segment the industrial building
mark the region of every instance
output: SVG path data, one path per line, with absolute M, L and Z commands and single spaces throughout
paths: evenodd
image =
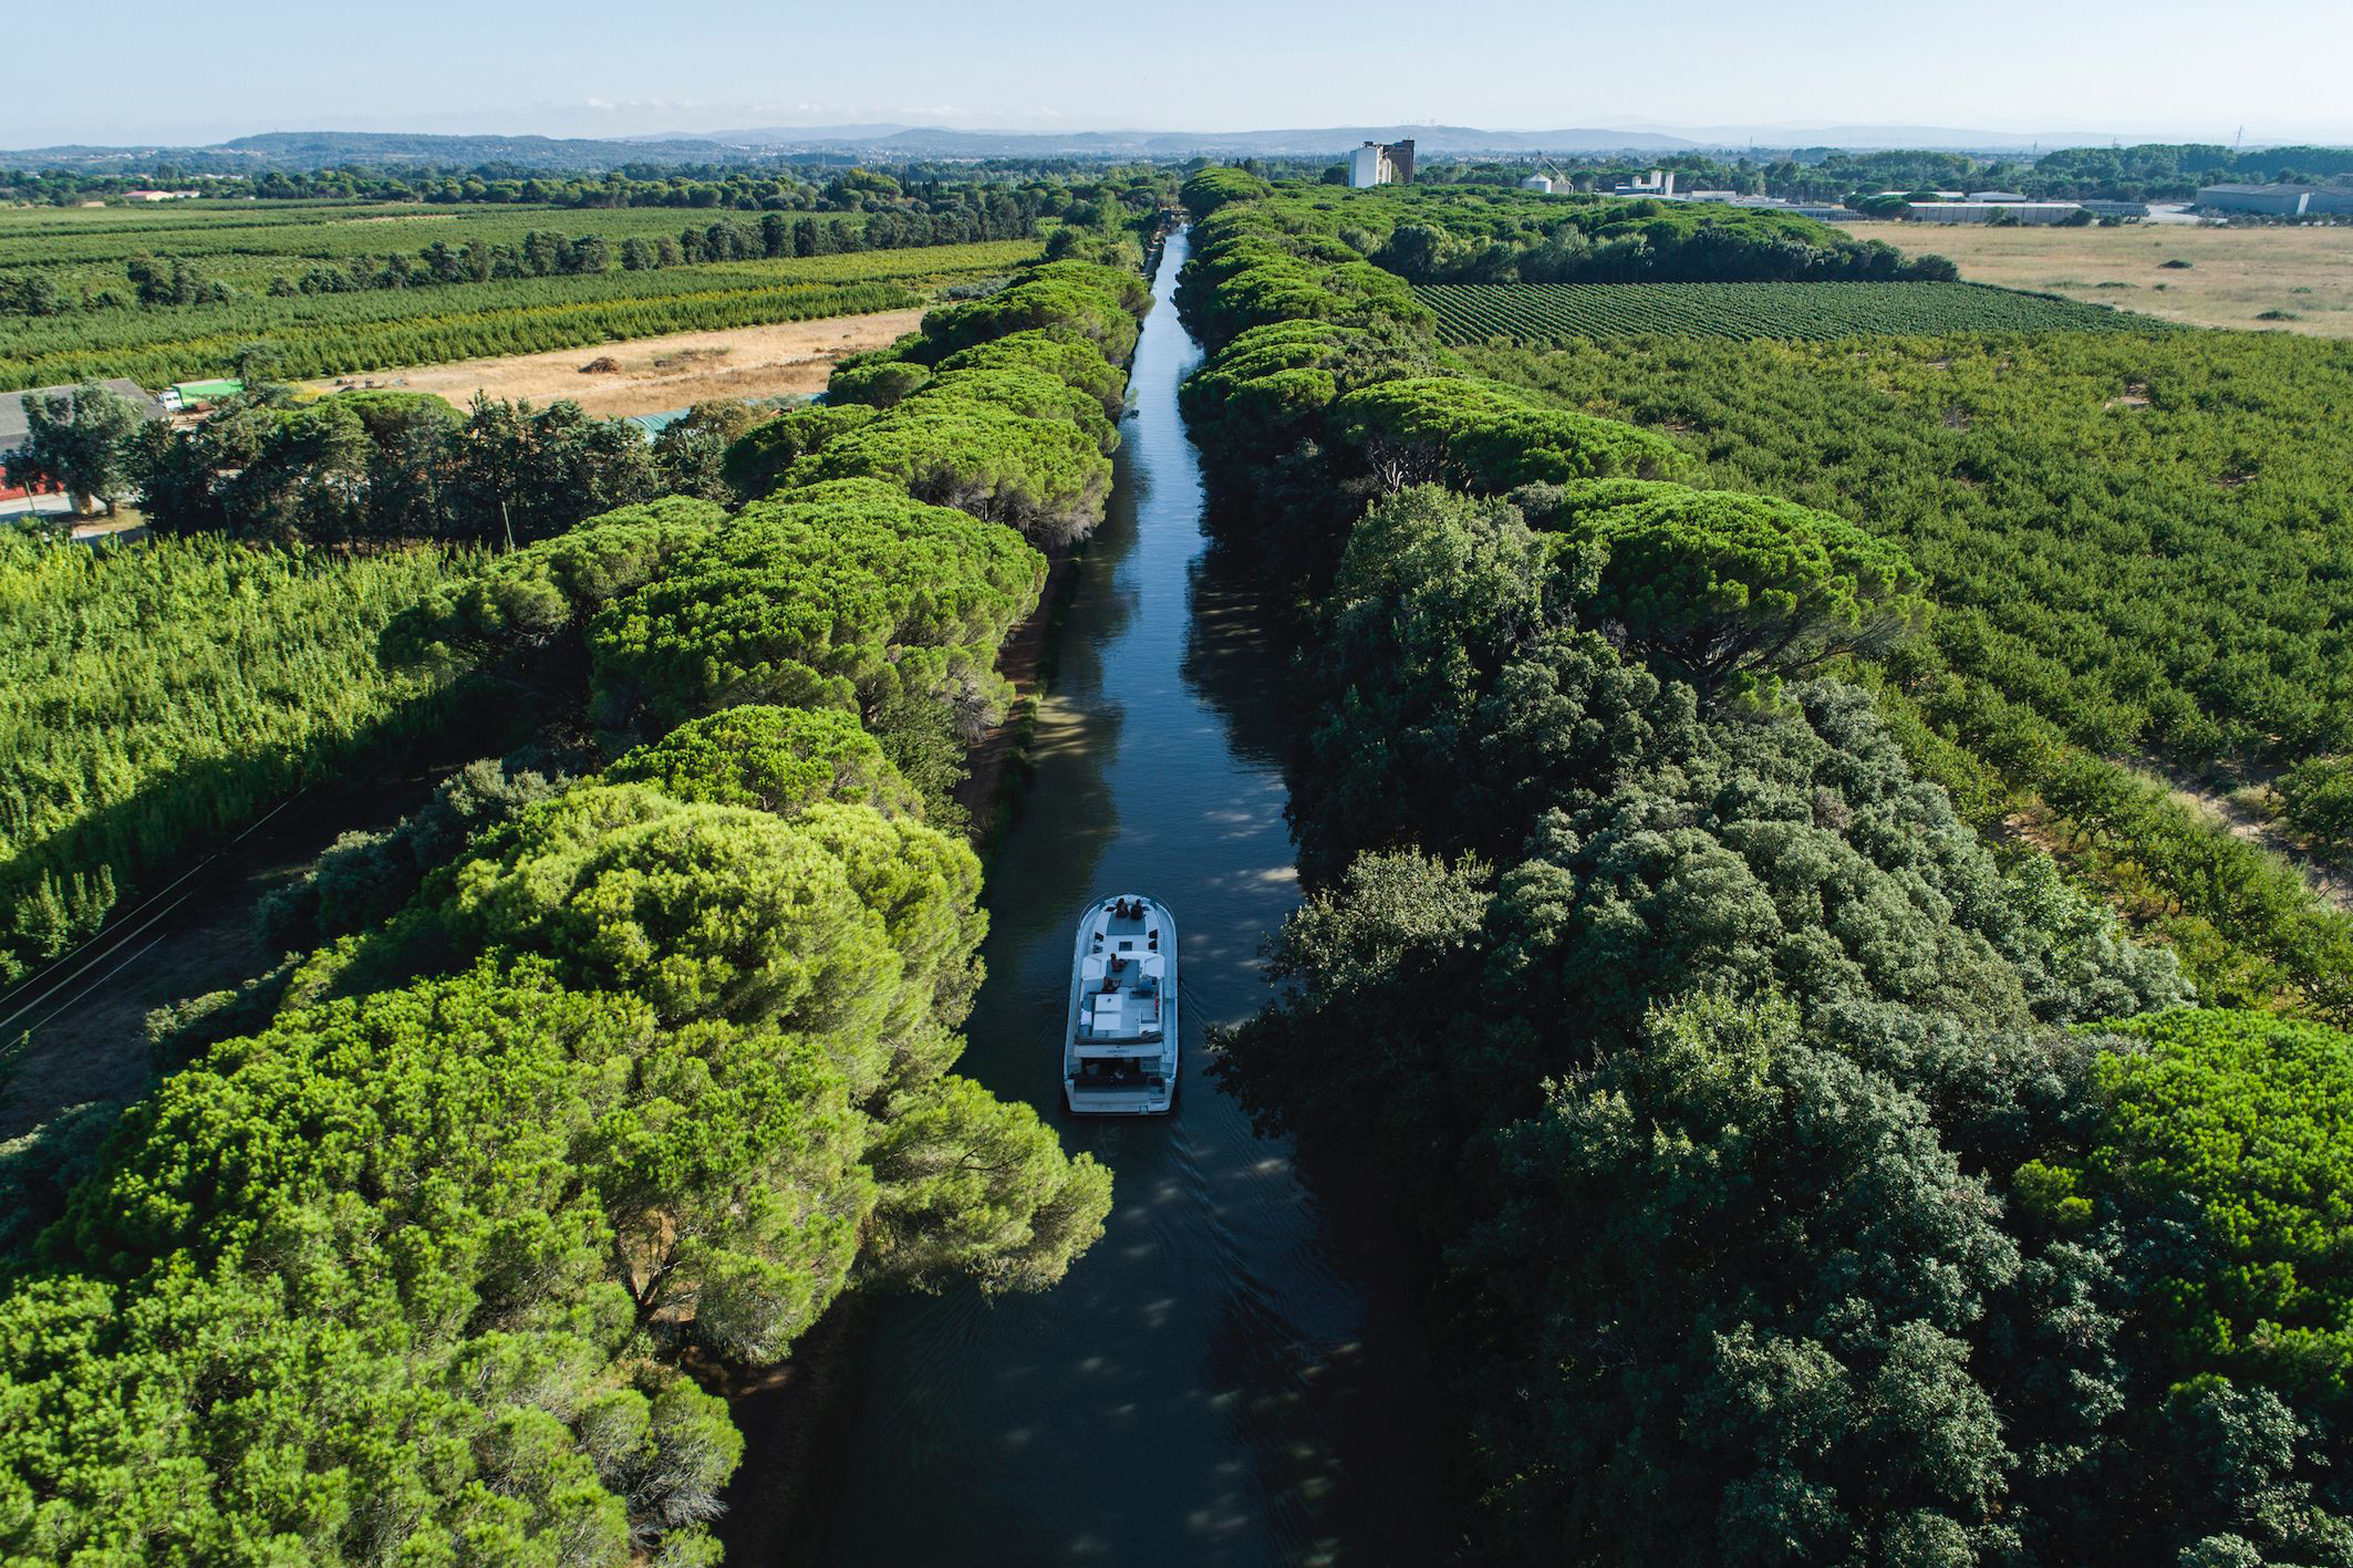
M 2353 215 L 2353 193 L 2333 191 L 2308 185 L 2274 184 L 2223 184 L 2203 187 L 2199 192 L 2195 205 L 2218 211 L 2290 216 L 2327 215 Z
M 1614 185 L 1612 195 L 1623 197 L 1657 197 L 1672 199 L 1675 195 L 1675 174 L 1671 172 L 1652 170 L 1633 181 Z
M 1914 204 L 1905 215 L 1910 221 L 1951 224 L 1990 223 L 1998 220 L 2030 226 L 2053 226 L 2067 223 L 2084 211 L 2081 203 L 2036 201 L 1998 202 L 1964 201 Z
M 1856 220 L 1861 215 L 1836 203 L 1806 201 L 1788 201 L 1775 197 L 1746 195 L 1731 191 L 1694 190 L 1683 198 L 1694 203 L 1733 205 L 1749 209 L 1789 214 L 1825 222 L 1845 222 Z
M 1366 188 L 1383 184 L 1410 184 L 1414 176 L 1415 143 L 1411 138 L 1394 143 L 1381 143 L 1368 141 L 1349 154 L 1347 163 L 1347 184 L 1352 188 Z
M 1551 194 L 1554 189 L 1554 182 L 1548 177 L 1541 174 L 1529 176 L 1519 181 L 1519 189 L 1543 194 Z

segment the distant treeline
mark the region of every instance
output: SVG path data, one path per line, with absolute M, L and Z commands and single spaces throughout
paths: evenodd
M 1676 172 L 1679 190 L 1716 189 L 1795 200 L 1839 202 L 1858 194 L 1921 189 L 2009 190 L 2037 199 L 2187 200 L 2204 184 L 2273 182 L 2341 184 L 2353 175 L 2353 147 L 2293 146 L 2239 151 L 2218 145 L 2151 143 L 2130 146 L 2063 148 L 2038 156 L 1980 156 L 1939 150 L 1847 151 L 1830 148 L 1799 149 L 1778 156 L 1727 157 L 1700 153 L 1581 154 L 1525 158 L 1423 159 L 1416 167 L 1417 184 L 1513 184 L 1531 174 L 1566 175 L 1576 191 L 1604 191 L 1652 168 Z M 1240 166 L 1271 177 L 1326 178 L 1339 166 L 1324 160 L 1252 159 Z
M 1112 171 L 1100 162 L 1052 160 L 1040 163 L 913 163 L 886 172 L 854 166 L 638 166 L 586 174 L 490 164 L 462 170 L 345 167 L 314 172 L 275 171 L 253 176 L 185 175 L 164 166 L 149 175 L 0 169 L 0 201 L 65 205 L 124 199 L 132 191 L 189 190 L 206 198 L 269 201 L 349 200 L 610 208 L 648 206 L 751 210 L 859 212 L 912 204 L 920 211 L 938 213 L 985 201 L 1012 201 L 1036 216 L 1056 199 L 1050 183 L 1078 174 L 1092 181 Z

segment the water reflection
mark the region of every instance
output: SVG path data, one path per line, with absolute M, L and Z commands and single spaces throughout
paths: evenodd
M 832 1563 L 1040 1564 L 1053 1562 L 1213 1564 L 1424 1563 L 1443 1557 L 1409 1340 L 1365 1281 L 1371 1252 L 1336 1245 L 1333 1220 L 1294 1173 L 1286 1146 L 1255 1138 L 1240 1110 L 1201 1073 L 1202 1026 L 1247 1015 L 1261 1001 L 1257 946 L 1298 897 L 1282 807 L 1280 666 L 1254 601 L 1204 560 L 1198 473 L 1175 407 L 1175 386 L 1198 356 L 1167 300 L 1183 239 L 1166 257 L 1134 372 L 1135 399 L 1111 518 L 1091 550 L 1063 626 L 1053 695 L 1040 713 L 1037 770 L 989 868 L 987 968 L 962 1068 L 1001 1095 L 1027 1098 L 1117 1174 L 1106 1237 L 1053 1292 L 985 1304 L 969 1292 L 891 1302 L 875 1331 L 847 1480 L 823 1557 Z M 1060 1111 L 1059 1049 L 1072 922 L 1086 898 L 1131 888 L 1155 893 L 1177 913 L 1188 1014 L 1176 1113 L 1152 1122 L 1072 1121 Z

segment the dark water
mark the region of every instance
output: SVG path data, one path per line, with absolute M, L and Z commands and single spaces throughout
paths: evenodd
M 1105 1236 L 1054 1291 L 987 1303 L 969 1292 L 891 1302 L 871 1343 L 863 1403 L 825 1555 L 837 1564 L 1421 1564 L 1442 1557 L 1428 1409 L 1403 1289 L 1376 1283 L 1393 1266 L 1378 1217 L 1324 1202 L 1300 1183 L 1284 1143 L 1256 1139 L 1238 1107 L 1202 1073 L 1201 1028 L 1248 1016 L 1262 1001 L 1256 947 L 1297 900 L 1279 769 L 1281 658 L 1250 597 L 1205 564 L 1199 471 L 1176 408 L 1176 386 L 1199 355 L 1168 300 L 1186 240 L 1171 240 L 1135 360 L 1118 488 L 1060 636 L 1057 688 L 1040 714 L 1038 770 L 988 872 L 987 971 L 961 1068 L 1002 1096 L 1026 1098 L 1116 1173 L 1115 1205 Z M 1085 900 L 1127 889 L 1161 898 L 1179 921 L 1186 1033 L 1179 1104 L 1169 1118 L 1119 1122 L 1069 1118 L 1060 1108 L 1059 1053 L 1074 923 Z

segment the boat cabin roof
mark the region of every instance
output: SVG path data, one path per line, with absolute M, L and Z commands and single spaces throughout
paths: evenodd
M 1092 1056 L 1157 1056 L 1163 1040 L 1162 1020 L 1168 999 L 1165 994 L 1174 946 L 1162 950 L 1164 921 L 1156 906 L 1144 900 L 1109 900 L 1092 912 L 1079 971 L 1079 1007 L 1071 1046 Z

